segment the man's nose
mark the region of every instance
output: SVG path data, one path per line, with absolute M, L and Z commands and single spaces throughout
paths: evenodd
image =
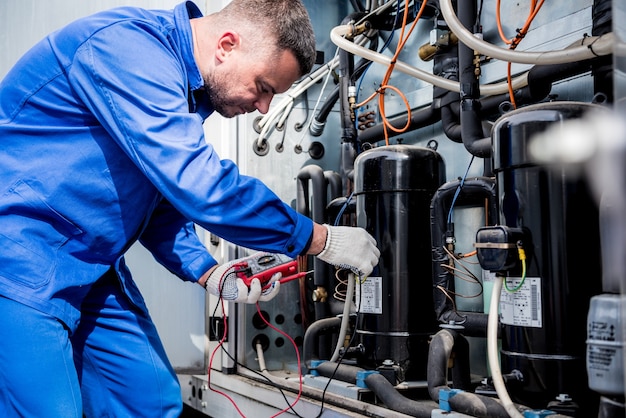
M 254 104 L 256 108 L 261 114 L 265 114 L 268 112 L 272 98 L 273 98 L 273 94 L 269 93 L 261 96 Z

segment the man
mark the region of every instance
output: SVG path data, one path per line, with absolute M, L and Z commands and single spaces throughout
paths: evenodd
M 4 416 L 49 417 L 144 417 L 179 416 L 181 409 L 180 389 L 141 296 L 124 262 L 123 253 L 138 239 L 159 262 L 183 280 L 195 282 L 226 299 L 249 303 L 272 298 L 281 286 L 277 283 L 263 291 L 257 280 L 249 288 L 230 273 L 231 264 L 218 266 L 194 233 L 194 223 L 240 246 L 293 256 L 310 253 L 331 264 L 368 276 L 380 256 L 372 237 L 361 228 L 321 226 L 296 213 L 258 180 L 240 175 L 232 162 L 220 159 L 204 139 L 202 122 L 214 111 L 228 117 L 256 110 L 265 113 L 274 94 L 286 91 L 292 83 L 311 69 L 315 50 L 314 35 L 304 6 L 297 0 L 235 0 L 220 12 L 203 17 L 194 3 L 184 2 L 171 11 L 148 11 L 136 8 L 118 8 L 81 19 L 46 37 L 21 59 L 0 84 L 0 361 L 0 409 Z

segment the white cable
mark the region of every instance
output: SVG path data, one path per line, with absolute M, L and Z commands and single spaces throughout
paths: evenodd
M 294 103 L 294 101 L 293 100 L 288 103 L 288 104 L 283 112 L 282 116 L 281 116 L 276 124 L 277 129 L 281 129 L 283 128 L 287 118 L 293 107 Z
M 579 45 L 561 50 L 538 52 L 526 52 L 502 48 L 478 38 L 461 23 L 455 14 L 452 4 L 452 0 L 440 0 L 440 7 L 442 15 L 447 25 L 458 38 L 460 42 L 486 56 L 509 62 L 536 65 L 559 64 L 573 62 L 611 54 L 615 40 L 613 33 L 608 33 L 598 37 L 585 37 Z
M 296 97 L 300 95 L 309 88 L 317 83 L 319 80 L 338 66 L 339 62 L 338 58 L 336 57 L 325 65 L 320 67 L 308 76 L 307 80 L 303 81 L 286 94 L 287 95 L 262 118 L 257 125 L 262 129 L 257 140 L 257 146 L 262 147 L 267 134 L 273 125 L 274 120 L 282 113 L 284 114 L 285 109 L 292 107 Z
M 348 274 L 348 278 L 345 302 L 344 303 L 343 314 L 338 338 L 336 346 L 330 361 L 335 363 L 339 357 L 342 346 L 343 347 L 345 338 L 349 324 L 349 319 L 351 306 L 354 293 L 355 281 L 355 276 L 352 272 Z
M 387 66 L 391 65 L 392 57 L 387 56 L 354 43 L 344 37 L 346 35 L 351 33 L 352 27 L 348 25 L 342 25 L 336 27 L 331 30 L 331 41 L 341 48 L 353 54 Z M 440 77 L 410 65 L 398 60 L 395 63 L 395 69 L 401 72 L 419 79 L 433 85 L 455 92 L 460 92 L 460 86 L 459 82 Z M 509 88 L 507 82 L 503 82 L 495 84 L 480 85 L 480 93 L 484 96 L 490 96 L 507 93 Z M 517 77 L 512 82 L 514 90 L 528 85 L 527 72 Z
M 314 122 L 317 110 L 327 86 L 328 82 L 331 77 L 331 73 L 329 71 L 325 78 L 321 88 L 320 93 L 312 110 L 311 115 L 307 122 L 302 130 L 302 134 L 300 140 L 296 143 L 299 147 L 306 136 L 307 136 L 312 124 Z M 336 48 L 335 55 L 333 56 L 337 57 L 340 48 Z
M 338 66 L 339 62 L 338 58 L 335 57 L 323 66 L 321 66 L 312 73 L 308 75 L 306 79 L 294 86 L 292 88 L 273 110 L 264 116 L 259 123 L 259 127 L 263 127 L 273 116 L 273 115 L 279 113 L 288 103 L 293 101 L 301 94 L 311 86 L 315 84 L 330 71 L 331 71 Z
M 339 58 L 336 54 L 329 62 L 315 70 L 314 72 L 308 75 L 306 79 L 287 92 L 285 97 L 266 114 L 261 119 L 258 123 L 258 126 L 261 130 L 257 139 L 257 145 L 260 149 L 263 145 L 267 134 L 274 124 L 273 122 L 282 114 L 281 122 L 277 122 L 282 125 L 291 111 L 295 100 L 298 97 L 319 81 L 325 76 L 330 76 L 331 72 L 339 65 Z M 368 38 L 364 36 L 359 36 L 354 44 L 362 46 L 369 42 Z M 320 91 L 320 99 L 324 90 Z
M 502 288 L 502 283 L 504 279 L 500 277 L 496 277 L 492 291 L 488 317 L 487 337 L 488 357 L 488 361 L 492 376 L 493 382 L 497 395 L 506 411 L 511 418 L 523 418 L 522 414 L 516 408 L 508 394 L 502 375 L 499 362 L 498 343 L 498 338 L 497 333 L 498 329 L 499 307 L 500 295 Z
M 268 372 L 267 371 L 266 364 L 265 362 L 263 349 L 261 343 L 257 341 L 257 343 L 255 344 L 257 356 L 257 360 L 259 364 L 259 368 L 262 373 Z

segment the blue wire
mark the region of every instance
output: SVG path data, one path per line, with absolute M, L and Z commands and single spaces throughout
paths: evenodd
M 354 191 L 352 191 L 350 195 L 348 197 L 345 203 L 344 203 L 337 216 L 335 219 L 334 226 L 337 226 L 346 209 L 354 194 Z
M 447 221 L 448 225 L 452 223 L 452 215 L 454 206 L 457 199 L 464 184 L 464 183 L 474 159 L 474 155 L 472 155 L 472 157 L 468 165 L 467 169 L 458 186 L 455 192 L 450 208 Z

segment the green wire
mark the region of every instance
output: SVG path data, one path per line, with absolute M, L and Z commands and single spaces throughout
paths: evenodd
M 520 283 L 514 288 L 509 288 L 507 284 L 506 277 L 503 277 L 503 281 L 504 287 L 507 292 L 512 293 L 517 292 L 523 285 L 525 281 L 526 277 L 526 257 L 525 252 L 520 241 L 517 244 L 519 258 L 522 266 L 522 275 Z

